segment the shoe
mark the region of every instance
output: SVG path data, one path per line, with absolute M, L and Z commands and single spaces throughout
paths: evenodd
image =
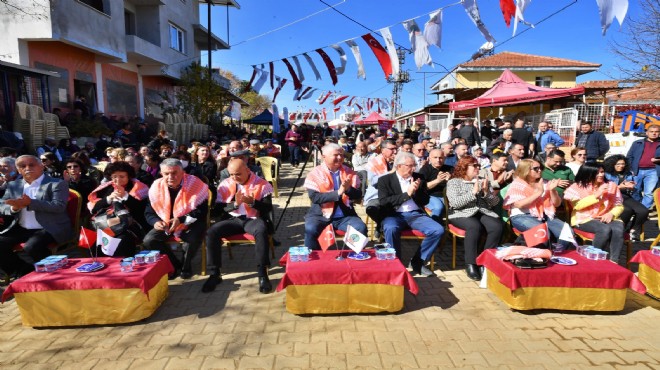
M 222 279 L 220 275 L 218 274 L 212 274 L 203 285 L 202 288 L 202 292 L 205 293 L 211 292 L 215 290 L 217 285 L 221 283 L 222 283 Z
M 431 270 L 425 266 L 422 265 L 424 264 L 420 261 L 411 260 L 411 261 L 408 266 L 412 271 L 412 275 L 421 275 L 425 277 L 436 276 L 436 274 Z
M 419 272 L 417 273 L 425 277 L 437 276 L 436 275 L 432 270 L 431 270 L 425 266 L 422 266 Z
M 469 278 L 476 281 L 480 281 L 482 277 L 480 272 L 478 266 L 474 264 L 467 264 L 466 267 L 466 273 Z
M 259 282 L 259 291 L 264 294 L 270 293 L 272 290 L 272 286 L 268 276 L 262 276 L 258 278 Z
M 630 241 L 635 242 L 636 242 L 640 241 L 640 237 L 639 232 L 638 233 L 635 229 L 631 229 L 629 232 L 629 235 Z
M 193 275 L 192 271 L 184 270 L 182 270 L 180 274 L 180 277 L 185 280 L 191 279 L 193 276 Z
M 168 280 L 173 280 L 177 278 L 181 273 L 181 269 L 179 268 L 175 268 L 175 271 L 169 274 L 168 276 Z

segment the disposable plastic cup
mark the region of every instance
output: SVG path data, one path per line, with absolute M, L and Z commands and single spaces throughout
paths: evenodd
M 140 265 L 145 264 L 145 254 L 136 254 L 134 257 L 134 262 L 136 265 Z
M 145 262 L 148 264 L 152 264 L 157 262 L 158 261 L 159 253 L 150 252 L 150 253 L 145 256 Z
M 652 254 L 658 256 L 660 256 L 660 246 L 654 246 L 651 251 Z
M 132 272 L 133 270 L 133 261 L 132 259 L 130 260 L 122 260 L 120 263 L 120 268 L 122 272 Z
M 394 248 L 387 248 L 387 252 L 386 257 L 387 255 L 387 260 L 392 260 L 396 259 L 396 252 Z
M 382 249 L 377 249 L 376 252 L 376 256 L 377 260 L 387 260 L 387 252 L 384 248 Z
M 608 252 L 603 251 L 599 251 L 601 252 L 598 252 L 598 260 L 607 260 Z

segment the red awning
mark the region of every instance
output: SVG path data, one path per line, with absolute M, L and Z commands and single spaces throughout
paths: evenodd
M 376 112 L 371 112 L 368 116 L 361 120 L 352 121 L 354 125 L 374 125 L 384 123 L 393 123 L 394 121 L 395 120 L 388 119 L 382 116 Z
M 483 107 L 512 105 L 543 100 L 548 100 L 576 95 L 584 94 L 585 90 L 584 87 L 580 86 L 574 88 L 558 89 L 535 86 L 524 81 L 508 69 L 506 69 L 494 84 L 494 86 L 479 97 L 471 100 L 452 102 L 448 105 L 451 111 L 459 111 Z

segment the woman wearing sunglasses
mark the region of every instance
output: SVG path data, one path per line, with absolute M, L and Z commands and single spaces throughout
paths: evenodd
M 511 226 L 518 231 L 523 232 L 539 225 L 545 223 L 553 240 L 557 240 L 565 226 L 570 229 L 566 223 L 556 218 L 556 208 L 561 204 L 562 200 L 556 189 L 559 185 L 560 179 L 543 180 L 541 176 L 543 168 L 540 162 L 533 159 L 522 159 L 514 173 L 514 180 L 506 191 L 503 206 L 509 211 Z M 570 246 L 570 242 L 562 240 L 557 241 L 566 247 Z M 540 246 L 547 248 L 547 244 Z M 531 247 L 539 247 L 532 245 L 527 245 Z
M 572 149 L 571 153 L 572 161 L 567 163 L 566 162 L 566 166 L 570 168 L 575 176 L 576 175 L 581 166 L 585 164 L 587 157 L 587 150 L 583 147 L 577 147 Z

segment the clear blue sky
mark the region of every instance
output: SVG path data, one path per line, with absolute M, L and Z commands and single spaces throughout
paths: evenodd
M 275 74 L 290 80 L 275 101 L 281 111 L 286 106 L 290 111 L 326 108 L 331 112 L 332 105 L 327 101 L 322 107 L 315 101 L 321 92 L 316 92 L 312 98 L 298 102 L 291 100 L 294 94 L 293 83 L 284 63 L 278 60 L 306 52 L 312 57 L 323 79 L 315 82 L 312 71 L 302 57 L 301 62 L 306 79 L 303 84 L 323 91 L 332 90 L 348 95 L 391 98 L 392 85 L 387 83 L 374 55 L 360 36 L 369 31 L 332 10 L 312 15 L 328 7 L 319 0 L 284 0 L 274 1 L 238 0 L 242 9 L 229 8 L 229 35 L 227 35 L 227 11 L 225 7 L 214 7 L 212 11 L 213 33 L 230 42 L 231 49 L 213 52 L 213 66 L 229 70 L 242 79 L 250 79 L 253 64 L 275 61 Z M 611 39 L 619 39 L 623 36 L 616 20 L 611 25 L 606 36 L 602 37 L 598 8 L 595 0 L 533 0 L 525 12 L 525 19 L 535 24 L 570 4 L 574 4 L 522 34 L 508 41 L 512 34 L 512 28 L 507 28 L 497 0 L 477 0 L 482 20 L 497 41 L 495 52 L 509 51 L 572 59 L 602 64 L 601 70 L 580 76 L 578 81 L 611 79 L 618 76 L 615 66 L 617 61 L 608 46 Z M 408 36 L 400 22 L 457 2 L 448 0 L 437 1 L 423 0 L 396 1 L 390 0 L 325 0 L 330 5 L 338 4 L 337 9 L 375 31 L 389 25 L 395 42 L 410 47 Z M 442 50 L 432 45 L 429 49 L 434 62 L 441 64 L 449 70 L 468 59 L 486 41 L 464 11 L 461 4 L 444 9 Z M 438 74 L 426 74 L 426 91 L 424 87 L 424 74 L 417 74 L 412 55 L 408 55 L 404 68 L 410 71 L 412 81 L 404 86 L 402 97 L 403 112 L 423 108 L 424 94 L 430 94 L 429 87 L 446 73 L 442 66 L 423 66 L 419 72 L 434 72 Z M 357 67 L 349 48 L 341 44 L 347 54 L 348 61 L 345 73 L 339 76 L 337 85 L 333 86 L 326 68 L 321 59 L 313 50 L 323 47 L 337 67 L 339 63 L 339 55 L 328 46 L 351 38 L 357 38 L 366 72 L 366 80 L 357 79 Z M 637 0 L 630 0 L 627 18 L 643 13 Z M 272 89 L 267 83 L 260 93 L 272 96 Z M 416 20 L 421 29 L 429 16 L 425 15 Z M 206 7 L 202 5 L 200 17 L 205 25 Z M 426 104 L 432 104 L 435 95 L 426 95 Z M 529 27 L 519 24 L 518 33 Z M 296 23 L 276 31 L 272 30 L 292 23 Z M 254 37 L 272 31 L 263 37 Z M 208 60 L 203 55 L 202 64 Z M 377 39 L 385 45 L 378 34 Z

